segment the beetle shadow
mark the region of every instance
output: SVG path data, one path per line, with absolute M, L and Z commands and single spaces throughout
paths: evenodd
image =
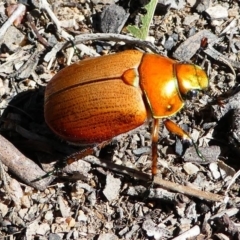
M 18 94 L 9 102 L 8 106 L 4 111 L 1 117 L 0 126 L 0 133 L 16 147 L 20 151 L 26 156 L 39 164 L 41 164 L 44 170 L 48 171 L 49 163 L 62 159 L 67 156 L 79 150 L 79 147 L 72 146 L 60 140 L 47 126 L 44 119 L 44 94 L 45 88 L 42 87 L 34 90 L 29 90 Z

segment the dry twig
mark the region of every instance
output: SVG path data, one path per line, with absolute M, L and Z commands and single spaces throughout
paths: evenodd
M 41 175 L 42 177 L 45 173 L 41 168 L 32 161 L 26 157 L 9 142 L 3 137 L 0 134 L 0 159 L 10 170 L 12 172 L 24 182 L 28 185 L 33 187 L 39 190 L 43 190 L 52 182 L 54 178 L 53 176 L 46 178 L 43 179 L 37 182 L 31 182 Z
M 215 202 L 216 201 L 222 201 L 224 197 L 220 195 L 208 192 L 206 192 L 193 188 L 186 186 L 185 186 L 168 181 L 162 179 L 158 177 L 154 177 L 153 183 L 167 190 L 168 190 L 180 193 L 194 197 L 198 197 L 197 198 Z M 93 164 L 104 167 L 105 168 L 111 169 L 115 171 L 129 175 L 136 178 L 144 180 L 148 182 L 150 182 L 152 178 L 150 177 L 152 176 L 126 167 L 102 160 L 101 161 L 98 159 L 92 156 L 87 156 L 89 157 L 84 158 L 84 160 L 92 164 Z
M 0 41 L 4 36 L 4 35 L 9 27 L 11 26 L 16 19 L 22 15 L 22 13 L 26 11 L 26 6 L 20 3 L 17 8 L 4 24 L 1 26 L 0 33 Z

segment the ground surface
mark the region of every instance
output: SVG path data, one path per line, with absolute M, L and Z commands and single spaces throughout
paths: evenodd
M 18 19 L 14 26 L 10 23 L 5 32 L 3 23 L 10 21 L 6 12 L 11 11 L 14 6 L 11 1 L 0 3 L 0 47 L 0 75 L 1 133 L 8 141 L 1 139 L 0 156 L 1 161 L 0 196 L 0 239 L 203 239 L 240 239 L 239 228 L 239 181 L 238 177 L 239 161 L 239 73 L 240 36 L 239 29 L 239 5 L 236 1 L 195 2 L 191 0 L 179 1 L 159 2 L 150 26 L 147 39 L 155 45 L 130 38 L 126 27 L 132 24 L 142 27 L 141 16 L 145 16 L 144 3 L 121 1 L 109 8 L 100 25 L 101 13 L 115 1 L 80 0 L 70 2 L 52 1 L 48 7 L 47 3 L 35 1 L 27 3 L 26 8 L 20 4 L 16 5 L 23 18 Z M 30 182 L 43 173 L 39 166 L 47 172 L 57 160 L 61 162 L 72 153 L 79 151 L 79 147 L 70 145 L 54 135 L 44 122 L 44 90 L 50 79 L 62 68 L 71 63 L 88 57 L 109 54 L 137 47 L 145 52 L 151 50 L 181 61 L 193 62 L 204 67 L 209 77 L 209 88 L 193 100 L 186 100 L 184 108 L 171 119 L 188 131 L 207 160 L 203 165 L 193 148 L 185 152 L 187 146 L 161 126 L 159 131 L 158 152 L 158 174 L 154 181 L 156 185 L 148 190 L 151 171 L 151 121 L 129 133 L 118 136 L 101 151 L 97 150 L 82 160 L 58 171 L 57 178 L 49 177 L 34 183 Z M 74 35 L 75 49 L 68 40 Z M 97 34 L 104 31 L 112 33 L 104 35 Z M 73 51 L 77 48 L 80 56 Z

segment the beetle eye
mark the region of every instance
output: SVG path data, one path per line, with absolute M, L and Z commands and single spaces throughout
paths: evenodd
M 187 97 L 188 99 L 192 99 L 197 97 L 198 96 L 198 92 L 200 91 L 197 90 L 190 90 L 189 92 L 188 90 Z

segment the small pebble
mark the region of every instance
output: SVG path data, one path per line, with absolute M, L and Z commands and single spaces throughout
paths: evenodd
M 115 178 L 110 174 L 107 175 L 105 190 L 104 188 L 103 192 L 108 201 L 111 201 L 117 198 L 120 190 L 121 181 L 119 179 Z
M 195 165 L 190 162 L 186 163 L 185 163 L 183 167 L 183 168 L 187 173 L 189 175 L 196 174 L 199 170 L 199 168 Z
M 217 163 L 212 163 L 209 165 L 209 169 L 211 170 L 212 175 L 214 179 L 219 179 L 221 175 L 220 176 L 220 172 L 219 172 Z
M 228 13 L 227 9 L 220 5 L 217 5 L 213 7 L 208 7 L 210 8 L 206 9 L 206 13 L 210 16 L 211 20 L 218 19 L 223 19 L 228 17 Z

